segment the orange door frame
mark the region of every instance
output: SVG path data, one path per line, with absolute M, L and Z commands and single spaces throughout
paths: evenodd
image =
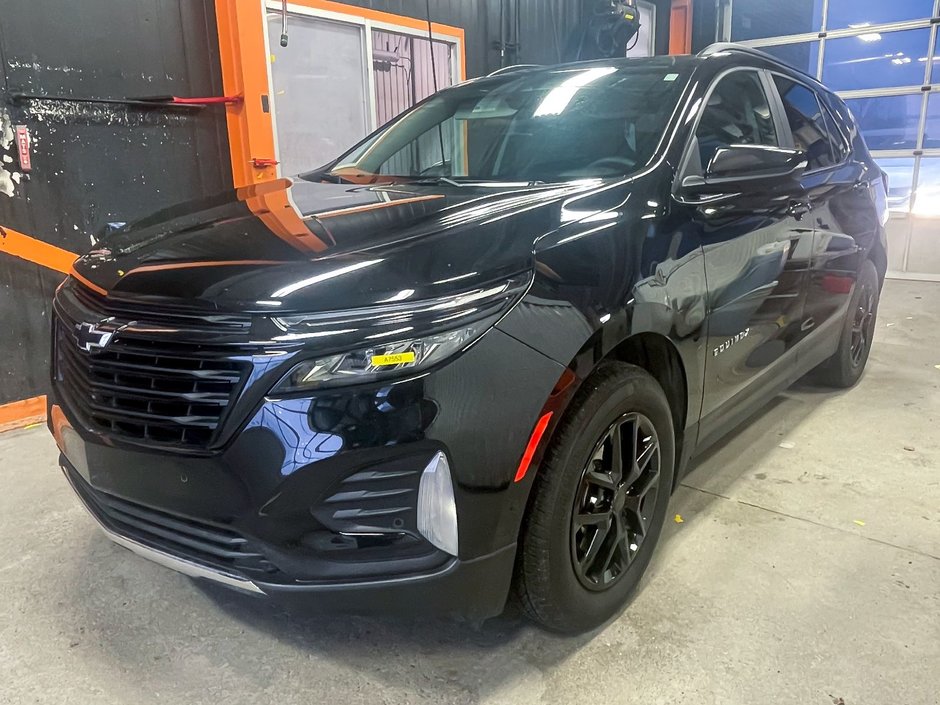
M 0 226 L 0 252 L 46 267 L 64 274 L 68 274 L 77 255 L 68 251 L 4 226 Z M 0 405 L 0 432 L 40 423 L 44 417 L 47 398 L 43 395 Z
M 690 54 L 692 46 L 692 17 L 693 13 L 692 0 L 672 0 L 670 19 L 669 55 L 683 54 Z
M 274 128 L 270 112 L 269 64 L 271 60 L 265 38 L 267 0 L 216 0 L 216 11 L 224 91 L 226 95 L 240 95 L 245 99 L 238 103 L 225 105 L 234 183 L 237 188 L 277 177 Z M 330 0 L 292 0 L 292 5 L 355 20 L 381 24 L 383 29 L 399 28 L 427 32 L 428 24 L 424 20 L 348 5 Z M 432 22 L 432 33 L 452 39 L 459 47 L 459 81 L 466 78 L 465 34 L 463 29 Z

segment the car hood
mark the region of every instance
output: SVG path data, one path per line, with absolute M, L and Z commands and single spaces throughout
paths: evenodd
M 364 186 L 281 179 L 166 209 L 111 234 L 93 251 L 76 262 L 73 273 L 84 285 L 118 299 L 135 298 L 226 311 L 316 312 L 443 296 L 532 268 L 534 241 L 558 227 L 564 200 L 596 188 L 599 182 L 546 185 L 416 185 Z

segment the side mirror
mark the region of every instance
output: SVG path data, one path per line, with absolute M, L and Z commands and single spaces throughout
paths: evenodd
M 775 147 L 754 145 L 734 145 L 718 149 L 708 166 L 704 177 L 695 175 L 686 177 L 682 182 L 682 191 L 701 196 L 735 193 L 767 193 L 783 187 L 796 185 L 808 166 L 806 155 L 802 151 Z

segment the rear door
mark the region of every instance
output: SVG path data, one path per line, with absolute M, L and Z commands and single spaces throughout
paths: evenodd
M 864 244 L 876 236 L 879 223 L 869 182 L 881 174 L 868 173 L 863 162 L 852 159 L 849 138 L 832 112 L 813 88 L 791 77 L 774 74 L 773 80 L 780 97 L 796 148 L 806 152 L 809 166 L 802 179 L 802 184 L 811 203 L 815 237 L 807 285 L 806 326 L 808 331 L 822 331 L 821 337 L 831 342 L 836 341 L 847 303 L 856 279 Z M 821 356 L 830 351 L 822 349 Z
M 813 240 L 813 228 L 807 201 L 797 183 L 792 193 L 744 198 L 732 197 L 691 207 L 689 213 L 703 244 L 708 293 L 708 309 L 706 365 L 700 439 L 704 441 L 739 421 L 755 399 L 795 368 L 793 349 L 804 333 L 804 296 Z M 744 144 L 788 147 L 793 146 L 768 73 L 753 69 L 734 69 L 718 78 L 705 102 L 679 178 L 694 174 L 703 174 L 715 152 L 722 147 Z

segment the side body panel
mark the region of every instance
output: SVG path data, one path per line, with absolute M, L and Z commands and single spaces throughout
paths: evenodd
M 795 347 L 806 335 L 804 303 L 814 238 L 812 218 L 805 213 L 810 205 L 799 182 L 787 187 L 776 185 L 765 190 L 735 193 L 733 188 L 716 200 L 686 205 L 689 219 L 701 233 L 708 281 L 708 346 L 700 438 L 705 441 L 717 435 L 754 403 L 754 395 L 764 395 L 766 386 L 775 383 L 796 361 Z M 768 112 L 764 119 L 774 131 L 765 137 L 781 148 L 793 145 L 768 75 L 750 67 L 735 67 L 714 77 L 697 120 L 711 110 L 724 121 L 736 114 L 733 103 L 738 93 L 728 90 L 727 85 L 751 85 L 743 78 L 749 74 L 759 79 Z M 745 131 L 748 121 L 744 114 L 737 118 Z M 693 163 L 691 152 L 681 163 Z M 683 179 L 687 171 L 682 169 L 676 180 Z M 692 124 L 698 136 L 698 121 Z M 685 201 L 681 193 L 676 200 Z
M 838 99 L 821 90 L 818 97 L 836 119 L 836 128 L 850 147 L 846 161 L 833 168 L 807 176 L 803 182 L 814 205 L 814 221 L 816 233 L 811 274 L 807 296 L 807 315 L 818 328 L 841 317 L 844 313 L 862 263 L 871 256 L 873 249 L 885 247 L 885 233 L 878 201 L 878 191 L 885 192 L 881 171 L 873 161 L 855 122 L 845 105 Z M 873 261 L 879 262 L 876 254 Z
M 526 298 L 499 324 L 499 328 L 571 369 L 580 381 L 588 377 L 596 365 L 627 339 L 642 334 L 656 336 L 674 349 L 685 373 L 684 415 L 676 429 L 680 444 L 694 430 L 700 414 L 704 362 L 705 272 L 699 235 L 668 209 L 669 190 L 673 169 L 664 162 L 648 175 L 583 196 L 576 196 L 562 203 L 559 228 L 541 239 L 536 247 L 536 277 Z

